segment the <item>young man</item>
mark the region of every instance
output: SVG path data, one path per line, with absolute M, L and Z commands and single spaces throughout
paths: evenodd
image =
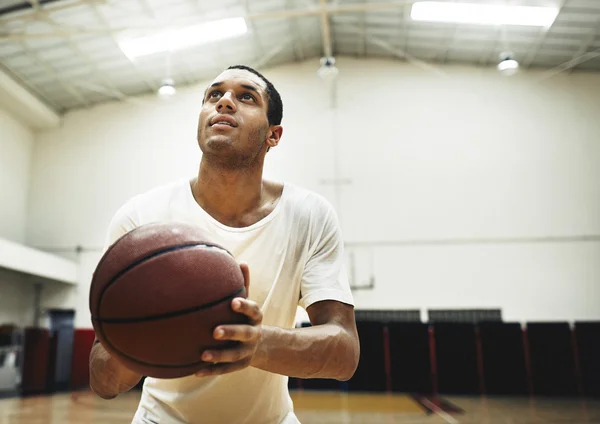
M 137 226 L 152 222 L 178 221 L 194 224 L 205 230 L 215 241 L 230 250 L 239 262 L 249 289 L 249 299 L 233 299 L 232 308 L 250 317 L 251 325 L 218 326 L 214 337 L 240 341 L 239 348 L 223 351 L 202 353 L 201 360 L 215 363 L 204 373 L 173 380 L 146 378 L 138 409 L 133 420 L 135 424 L 170 423 L 285 424 L 298 423 L 287 387 L 288 377 L 348 380 L 356 369 L 359 357 L 359 345 L 354 316 L 353 301 L 344 267 L 343 242 L 334 210 L 324 198 L 312 192 L 292 185 L 263 180 L 263 165 L 267 151 L 278 145 L 282 135 L 282 102 L 274 86 L 258 72 L 245 66 L 234 66 L 221 73 L 207 89 L 199 117 L 198 142 L 203 153 L 197 177 L 162 186 L 132 198 L 116 213 L 110 225 L 106 247 Z M 134 387 L 142 377 L 129 370 L 109 355 L 99 343 L 95 342 L 90 359 L 90 386 L 101 398 L 110 399 Z M 294 328 L 297 305 L 305 307 L 313 326 L 299 329 Z

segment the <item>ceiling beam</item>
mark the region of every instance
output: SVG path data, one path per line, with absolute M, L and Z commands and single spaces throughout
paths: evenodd
M 253 64 L 253 68 L 259 69 L 265 66 L 276 56 L 285 48 L 289 46 L 293 41 L 293 37 L 286 37 L 285 39 L 272 49 L 261 56 L 259 60 Z
M 405 51 L 393 46 L 389 43 L 374 36 L 367 34 L 366 37 L 369 42 L 382 48 L 398 58 L 403 59 L 412 64 L 425 70 L 436 74 L 441 77 L 448 78 L 449 76 L 447 73 L 437 67 L 432 65 L 409 54 Z M 361 31 L 361 28 L 355 27 L 355 31 Z
M 82 5 L 97 4 L 105 4 L 108 0 L 78 0 L 80 1 L 75 1 L 60 3 L 56 2 L 40 4 L 39 8 L 40 10 L 44 5 L 43 10 L 51 12 L 78 7 Z M 35 12 L 30 14 L 21 14 L 13 15 L 12 13 L 0 15 L 0 22 L 5 23 L 16 21 L 33 21 L 37 19 L 37 15 Z M 39 0 L 27 0 L 28 3 L 37 2 L 39 5 Z
M 592 60 L 600 56 L 600 48 L 593 51 L 588 52 L 562 64 L 551 69 L 543 73 L 537 82 L 542 81 L 552 77 L 588 61 Z
M 124 100 L 127 96 L 118 89 L 104 74 L 98 67 L 88 54 L 79 47 L 73 40 L 71 36 L 65 38 L 70 48 L 83 58 L 89 67 L 93 70 L 95 74 L 108 88 L 100 92 L 106 95 L 110 98 L 120 100 Z M 41 20 L 54 27 L 60 27 L 60 24 L 55 21 L 47 12 L 39 9 L 39 0 L 28 0 L 35 4 L 34 6 L 38 11 Z M 84 84 L 73 84 L 82 87 L 90 86 L 89 80 Z
M 123 53 L 123 55 L 130 63 L 136 71 L 142 82 L 144 82 L 151 90 L 155 92 L 159 89 L 159 85 L 157 84 L 146 76 L 135 62 L 129 57 Z M 108 27 L 109 25 L 106 19 L 100 12 L 97 5 L 94 3 L 90 6 L 92 6 L 92 10 L 100 22 L 104 25 Z M 116 33 L 110 32 L 109 35 L 112 40 L 116 45 L 118 49 L 122 52 L 115 34 Z
M 367 51 L 367 41 L 366 37 L 367 31 L 366 26 L 367 16 L 367 12 L 365 11 L 360 14 L 359 20 L 359 25 L 361 32 L 356 32 L 358 45 L 357 48 L 357 55 L 360 57 L 366 57 Z
M 407 4 L 403 6 L 403 20 L 402 24 L 403 44 L 403 51 L 406 52 L 408 51 L 409 38 L 410 34 L 410 19 L 411 5 Z
M 573 60 L 580 56 L 586 53 L 595 41 L 596 37 L 600 31 L 600 16 L 596 22 L 596 26 L 591 32 L 584 42 L 578 50 L 573 56 Z M 564 72 L 571 73 L 576 67 L 575 65 Z
M 29 11 L 30 9 L 35 8 L 33 1 L 35 0 L 26 0 L 22 3 L 19 3 L 11 5 L 0 7 L 0 17 L 17 13 L 25 11 Z M 54 2 L 60 0 L 40 0 L 44 3 Z M 39 3 L 39 0 L 35 1 Z
M 15 81 L 25 90 L 31 93 L 38 98 L 43 102 L 47 102 L 47 106 L 52 110 L 57 112 L 61 110 L 61 106 L 55 101 L 46 97 L 39 89 L 39 88 L 27 82 L 17 75 L 20 73 L 7 64 L 0 64 L 0 73 L 6 73 L 11 78 Z
M 41 9 L 40 5 L 39 0 L 27 0 L 28 3 L 31 4 L 32 8 L 37 12 L 39 12 Z
M 90 103 L 81 92 L 72 85 L 63 80 L 61 76 L 56 70 L 44 61 L 40 59 L 37 53 L 31 50 L 25 42 L 21 40 L 19 43 L 24 52 L 32 57 L 38 65 L 42 66 L 49 75 L 64 89 L 73 97 L 76 99 L 79 104 L 87 107 Z
M 327 0 L 320 0 L 320 4 L 319 2 L 321 12 L 320 15 L 322 38 L 323 48 L 323 56 L 328 57 L 333 56 L 331 33 Z
M 303 45 L 303 37 L 302 37 L 298 27 L 299 27 L 298 18 L 292 18 L 291 28 L 292 26 L 292 32 L 294 36 L 294 52 L 295 60 L 303 62 L 306 58 Z M 291 4 L 292 4 L 293 0 L 287 0 L 286 5 L 287 8 L 290 8 Z
M 57 112 L 43 102 L 25 88 L 23 83 L 12 76 L 9 70 L 5 70 L 0 64 L 0 105 L 18 119 L 30 127 L 36 130 L 40 130 L 59 127 L 60 122 L 60 117 Z
M 556 18 L 552 24 L 548 27 L 544 27 L 542 28 L 533 48 L 530 49 L 528 54 L 521 65 L 523 69 L 528 69 L 531 65 L 537 56 L 546 40 L 548 34 L 554 26 L 564 8 L 565 4 L 567 0 L 561 0 L 558 13 Z

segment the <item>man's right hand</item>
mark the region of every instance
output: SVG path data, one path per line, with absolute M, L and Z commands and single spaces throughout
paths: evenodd
M 120 394 L 129 391 L 138 384 L 142 377 L 142 375 L 132 371 L 126 367 L 108 353 L 96 338 L 91 351 L 89 363 L 90 379 L 90 389 L 96 394 L 104 399 L 111 399 L 116 397 Z

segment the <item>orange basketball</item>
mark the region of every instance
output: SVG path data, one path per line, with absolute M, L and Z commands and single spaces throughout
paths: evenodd
M 189 225 L 172 223 L 143 225 L 124 235 L 107 250 L 96 267 L 90 289 L 89 306 L 96 335 L 106 350 L 131 369 L 145 376 L 160 378 L 176 378 L 190 375 L 208 365 L 201 358 L 202 351 L 232 346 L 237 342 L 214 340 L 213 329 L 220 324 L 248 323 L 247 316 L 232 311 L 231 302 L 234 297 L 247 297 L 242 271 L 230 251 L 212 242 L 199 228 Z

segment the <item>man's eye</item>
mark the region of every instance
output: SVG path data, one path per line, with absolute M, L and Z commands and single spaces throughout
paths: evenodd
M 245 100 L 254 100 L 254 97 L 250 94 L 244 94 L 243 96 L 242 94 L 242 99 Z
M 219 96 L 221 94 L 217 91 L 215 91 L 209 94 L 209 98 L 215 98 Z

